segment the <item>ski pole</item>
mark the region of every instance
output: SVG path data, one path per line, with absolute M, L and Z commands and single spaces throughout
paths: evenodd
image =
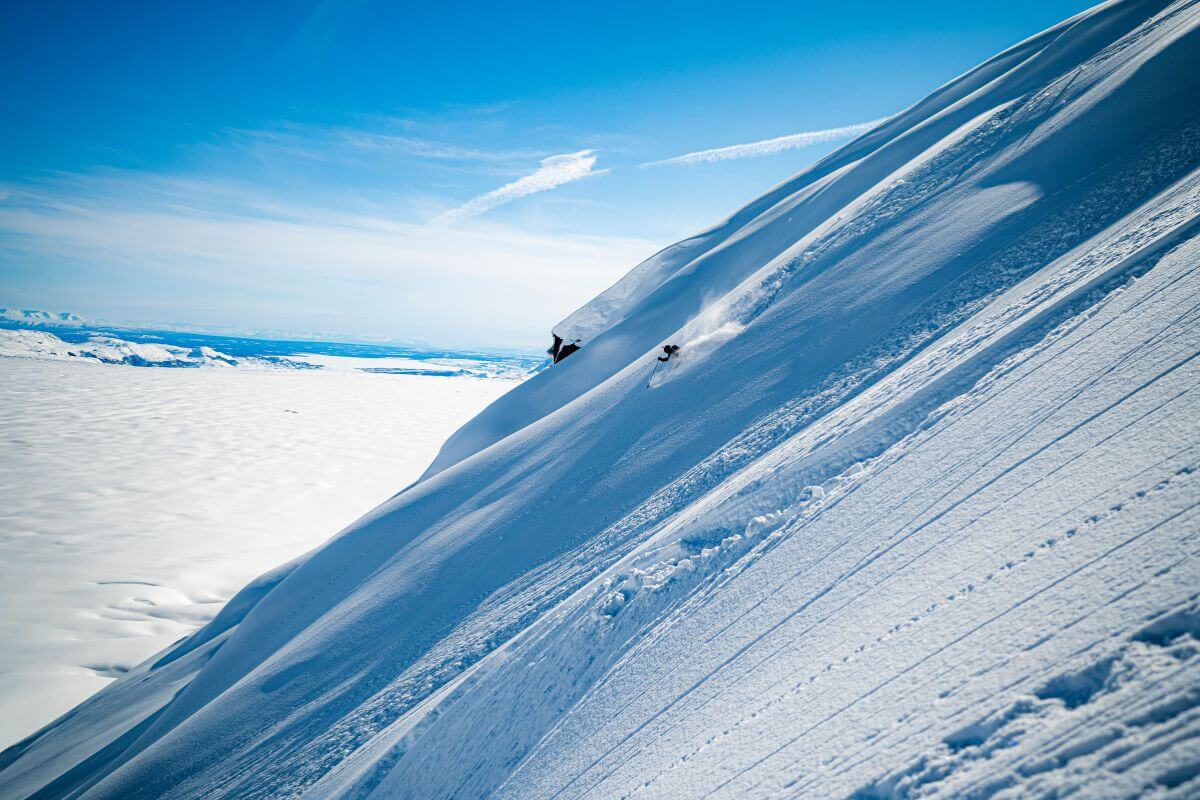
M 662 363 L 656 359 L 656 362 L 653 367 L 651 374 L 648 379 L 646 386 L 646 388 L 649 388 L 653 378 L 656 373 L 659 366 Z

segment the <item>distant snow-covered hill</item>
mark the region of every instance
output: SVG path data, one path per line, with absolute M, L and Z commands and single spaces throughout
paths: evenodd
M 44 325 L 67 326 L 77 326 L 82 325 L 86 322 L 82 317 L 68 312 L 51 312 L 36 310 L 9 308 L 0 308 L 0 319 L 7 322 L 35 326 Z
M 997 55 L 755 201 L 716 227 L 660 252 L 554 330 L 581 349 L 503 396 L 449 440 L 425 476 L 312 554 L 254 580 L 211 622 L 0 757 L 0 794 L 16 797 L 392 798 L 1195 797 L 1200 790 L 1200 483 L 1200 222 L 1200 7 L 1194 2 L 1127 0 L 1099 6 Z M 661 365 L 660 346 L 674 343 L 681 356 Z
M 131 342 L 104 335 L 90 335 L 85 342 L 69 343 L 48 332 L 38 330 L 22 329 L 8 330 L 0 329 L 0 357 L 81 360 L 90 360 L 103 363 L 137 366 L 191 367 L 198 366 L 238 366 L 239 360 L 208 347 L 187 348 L 169 345 Z M 255 363 L 267 364 L 260 359 Z
M 430 377 L 469 377 L 521 381 L 545 365 L 543 358 L 515 353 L 485 353 L 444 351 L 321 342 L 294 342 L 217 337 L 202 334 L 155 331 L 95 329 L 86 327 L 68 332 L 57 326 L 52 331 L 22 326 L 0 329 L 0 357 L 45 360 L 66 360 L 140 367 L 179 368 L 210 367 L 261 370 L 348 370 L 387 375 L 414 375 Z M 202 342 L 211 342 L 235 351 L 235 355 Z

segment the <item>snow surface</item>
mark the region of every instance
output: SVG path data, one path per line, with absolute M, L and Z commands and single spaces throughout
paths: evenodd
M 0 759 L 0 788 L 14 796 L 113 798 L 172 797 L 606 798 L 1195 797 L 1200 791 L 1200 475 L 1200 214 L 1200 8 L 1194 2 L 1126 2 L 1103 5 L 1003 52 L 754 202 L 718 227 L 661 253 L 556 331 L 583 339 L 582 350 L 503 396 L 448 441 L 426 476 L 313 552 L 252 582 L 203 630 L 144 663 Z M 654 370 L 660 345 L 682 344 L 682 358 Z
M 6 746 L 28 735 L 154 653 L 210 621 L 232 595 L 253 577 L 316 546 L 419 474 L 449 432 L 513 384 L 497 381 L 355 374 L 330 357 L 327 370 L 281 371 L 134 369 L 78 360 L 38 361 L 0 357 L 0 631 L 0 741 Z

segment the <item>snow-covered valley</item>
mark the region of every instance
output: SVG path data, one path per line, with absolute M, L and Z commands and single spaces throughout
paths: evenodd
M 58 716 L 142 660 L 204 624 L 251 578 L 316 546 L 419 475 L 449 432 L 513 385 L 506 381 L 408 376 L 386 376 L 340 371 L 215 369 L 137 369 L 38 353 L 35 359 L 25 349 L 24 358 L 0 357 L 0 609 L 0 743 L 11 744 Z M 34 331 L 0 332 L 45 341 L 54 337 Z
M 658 253 L 553 330 L 575 352 L 506 393 L 449 438 L 423 477 L 313 551 L 254 579 L 203 629 L 147 659 L 43 730 L 0 755 L 0 793 L 17 798 L 852 798 L 1195 797 L 1200 790 L 1200 201 L 1200 3 L 1127 0 L 1099 6 L 999 54 L 780 185 L 713 228 Z M 277 499 L 284 506 L 307 493 L 300 476 Z M 241 520 L 221 535 L 244 536 Z

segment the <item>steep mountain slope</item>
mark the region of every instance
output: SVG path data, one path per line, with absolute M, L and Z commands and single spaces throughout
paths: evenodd
M 998 55 L 699 236 L 663 251 L 555 330 L 583 349 L 500 399 L 450 440 L 425 477 L 306 558 L 256 580 L 213 623 L 0 757 L 0 791 L 15 797 L 845 797 L 1086 795 L 1189 797 L 1200 791 L 1200 570 L 1197 566 L 1200 313 L 1200 5 L 1149 1 L 1104 4 Z M 659 345 L 682 344 L 682 358 L 655 370 Z

